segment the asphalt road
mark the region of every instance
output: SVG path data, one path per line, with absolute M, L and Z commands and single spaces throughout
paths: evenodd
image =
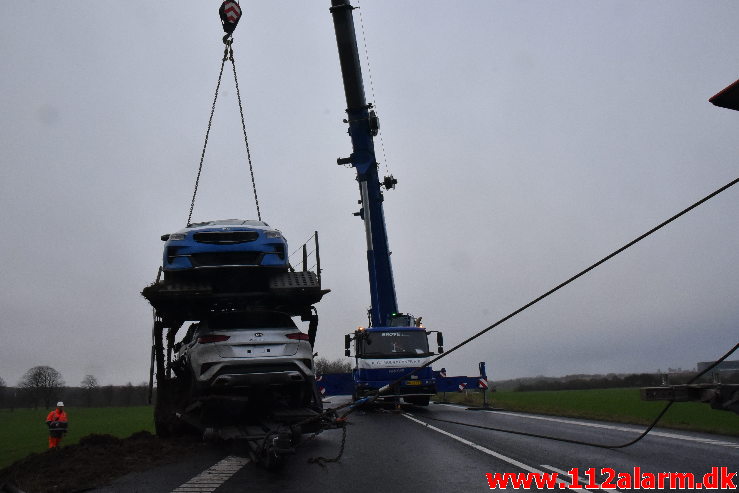
M 642 430 L 636 426 L 507 412 L 469 411 L 454 405 L 433 404 L 427 408 L 407 408 L 401 413 L 377 411 L 369 412 L 359 411 L 351 415 L 344 454 L 340 462 L 327 464 L 323 467 L 307 462 L 312 457 L 335 457 L 339 450 L 341 430 L 330 430 L 303 444 L 280 472 L 269 472 L 255 465 L 237 450 L 214 446 L 202 454 L 182 462 L 123 477 L 106 487 L 94 491 L 103 493 L 196 492 L 215 491 L 219 493 L 252 491 L 309 492 L 441 492 L 490 490 L 485 473 L 565 472 L 577 466 L 582 485 L 587 484 L 586 469 L 596 468 L 595 482 L 601 483 L 607 477 L 599 473 L 601 468 L 611 468 L 617 473 L 633 473 L 634 467 L 640 467 L 642 473 L 681 472 L 694 473 L 699 480 L 714 467 L 727 467 L 729 472 L 739 471 L 739 438 L 657 429 L 639 443 L 624 449 L 604 449 L 479 429 L 430 420 L 434 418 L 600 443 L 619 444 L 635 438 Z

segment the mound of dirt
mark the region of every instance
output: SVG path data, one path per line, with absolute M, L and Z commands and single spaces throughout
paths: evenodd
M 203 446 L 200 441 L 192 437 L 184 437 L 172 440 L 161 439 L 143 430 L 124 439 L 117 438 L 110 435 L 93 434 L 82 438 L 78 444 L 52 449 L 40 454 L 32 454 L 25 458 L 0 471 L 0 486 L 4 483 L 11 484 L 28 493 L 70 493 L 84 490 L 105 484 L 118 477 L 134 471 L 149 469 L 153 466 L 174 462 L 182 456 L 191 454 Z

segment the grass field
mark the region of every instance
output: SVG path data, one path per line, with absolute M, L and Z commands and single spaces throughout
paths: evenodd
M 497 392 L 488 395 L 488 403 L 492 402 L 494 407 L 508 410 L 638 424 L 650 424 L 667 403 L 640 401 L 639 389 L 623 388 L 616 389 L 581 390 L 563 391 Z M 739 415 L 732 412 L 714 410 L 707 404 L 692 402 L 674 403 L 657 426 L 680 429 L 739 436 Z M 482 397 L 479 393 L 461 394 L 457 393 L 446 393 L 447 400 L 467 404 L 481 405 Z
M 149 405 L 139 407 L 65 408 L 69 418 L 69 431 L 62 441 L 62 446 L 77 443 L 80 438 L 93 433 L 108 434 L 122 438 L 128 437 L 133 433 L 144 430 L 153 432 L 153 409 Z M 45 423 L 45 419 L 50 409 L 17 409 L 13 411 L 2 409 L 0 413 L 0 469 L 31 453 L 45 451 L 48 446 L 48 430 Z
M 600 390 L 517 392 L 496 392 L 488 395 L 488 400 L 493 406 L 509 410 L 638 424 L 649 424 L 666 404 L 661 402 L 646 402 L 639 400 L 639 389 L 604 389 Z M 108 434 L 123 438 L 142 430 L 153 432 L 153 409 L 148 406 L 135 407 L 67 408 L 70 430 L 61 445 L 69 445 L 77 442 L 80 438 L 93 433 Z M 31 453 L 45 451 L 48 446 L 48 432 L 44 421 L 49 410 L 18 409 L 14 411 L 0 410 L 0 469 Z M 739 436 L 739 416 L 735 413 L 713 410 L 706 403 L 675 403 L 657 426 Z M 450 401 L 473 405 L 480 405 L 482 400 L 479 393 L 447 393 L 446 397 Z

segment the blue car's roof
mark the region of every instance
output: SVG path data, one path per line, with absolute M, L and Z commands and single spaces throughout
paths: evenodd
M 266 222 L 254 220 L 234 219 L 224 219 L 222 220 L 217 220 L 194 223 L 192 223 L 186 228 L 182 230 L 182 232 L 191 230 L 218 227 L 226 227 L 231 226 L 236 227 L 241 226 L 253 229 L 271 229 L 269 225 Z

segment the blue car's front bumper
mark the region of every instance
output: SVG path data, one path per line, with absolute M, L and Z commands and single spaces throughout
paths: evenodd
M 184 239 L 174 240 L 170 239 L 165 244 L 163 255 L 163 270 L 168 271 L 181 271 L 193 269 L 255 267 L 288 268 L 287 251 L 287 245 L 283 238 L 263 238 L 262 233 L 256 240 L 238 243 L 207 243 L 195 241 L 193 233 L 187 233 Z

